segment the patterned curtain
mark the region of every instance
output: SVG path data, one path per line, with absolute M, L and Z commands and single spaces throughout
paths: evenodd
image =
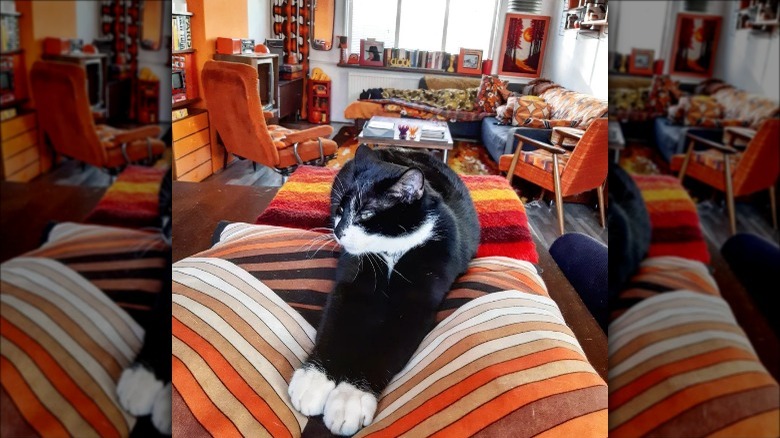
M 272 0 L 272 38 L 280 38 L 284 40 L 284 58 L 279 60 L 280 64 L 287 63 L 292 60 L 302 65 L 304 73 L 304 89 L 302 105 L 300 112 L 302 119 L 307 117 L 306 109 L 307 97 L 306 89 L 309 66 L 309 49 L 310 13 L 311 5 L 310 0 Z

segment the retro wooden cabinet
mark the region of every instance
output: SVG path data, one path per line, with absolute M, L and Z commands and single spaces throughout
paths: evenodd
M 0 122 L 0 142 L 2 150 L 0 168 L 0 178 L 7 181 L 26 182 L 37 176 L 41 173 L 41 168 L 47 163 L 42 163 L 42 158 L 46 157 L 40 150 L 41 143 L 38 130 L 36 113 L 32 111 L 21 111 L 17 116 Z
M 209 115 L 207 110 L 190 107 L 188 116 L 172 122 L 173 139 L 174 178 L 179 181 L 199 182 L 213 174 L 212 163 L 212 153 L 210 132 Z

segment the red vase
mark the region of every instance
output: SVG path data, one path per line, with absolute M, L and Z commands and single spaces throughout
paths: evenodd
M 482 63 L 482 74 L 486 75 L 490 75 L 492 71 L 493 60 L 489 59 L 485 59 Z

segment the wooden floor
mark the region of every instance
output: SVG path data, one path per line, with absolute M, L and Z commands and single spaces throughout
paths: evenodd
M 737 233 L 751 233 L 773 242 L 780 242 L 780 234 L 772 226 L 769 207 L 745 202 L 736 202 Z M 697 207 L 704 235 L 716 248 L 720 249 L 726 241 L 731 237 L 728 216 L 725 206 L 711 201 L 698 202 Z

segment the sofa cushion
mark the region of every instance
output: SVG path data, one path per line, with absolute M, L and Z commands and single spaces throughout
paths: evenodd
M 719 103 L 714 99 L 708 96 L 699 95 L 688 98 L 688 102 L 685 110 L 684 123 L 687 126 L 716 127 L 715 120 L 722 119 L 723 109 Z M 684 96 L 681 101 L 686 99 Z
M 497 76 L 483 75 L 481 83 L 476 95 L 475 110 L 477 110 L 489 113 L 495 113 L 497 107 L 501 105 L 503 97 L 502 98 L 501 90 L 506 88 L 508 82 L 500 80 Z
M 519 129 L 508 124 L 502 124 L 499 120 L 493 117 L 487 117 L 482 120 L 481 127 L 481 137 L 482 143 L 494 161 L 498 162 L 501 155 L 510 153 L 515 140 L 512 133 Z
M 724 87 L 712 93 L 712 97 L 723 107 L 723 118 L 730 119 L 737 119 L 745 122 L 752 128 L 757 129 L 761 122 L 769 118 L 780 116 L 780 107 L 778 103 L 759 95 L 749 93 L 745 91 L 730 87 Z
M 513 117 L 512 124 L 516 126 L 524 125 L 528 119 L 532 118 L 541 119 L 548 119 L 550 115 L 550 111 L 548 105 L 542 98 L 535 96 L 523 96 L 516 99 L 516 105 Z
M 547 102 L 551 110 L 551 119 L 579 120 L 578 126 L 585 130 L 593 120 L 607 116 L 608 110 L 608 106 L 606 101 L 600 100 L 590 95 L 569 90 L 559 87 L 550 89 L 539 95 Z

